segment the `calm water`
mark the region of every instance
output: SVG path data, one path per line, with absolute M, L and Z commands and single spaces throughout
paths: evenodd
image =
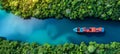
M 17 40 L 27 42 L 36 42 L 42 44 L 46 43 L 55 44 L 62 44 L 67 42 L 72 43 L 77 43 L 77 44 L 83 41 L 88 43 L 90 41 L 95 41 L 99 43 L 108 43 L 112 41 L 120 41 L 120 22 L 110 21 L 105 21 L 94 19 L 87 19 L 83 21 L 79 20 L 73 20 L 63 19 L 59 20 L 51 18 L 51 19 L 40 20 L 33 18 L 32 18 L 28 20 L 24 20 L 21 18 L 17 16 L 7 13 L 4 11 L 0 11 L 0 36 L 5 37 L 10 40 Z M 85 26 L 88 27 L 92 26 L 99 27 L 101 26 L 105 28 L 105 33 L 99 34 L 78 34 L 72 31 L 73 28 L 78 27 L 78 26 L 83 27 Z

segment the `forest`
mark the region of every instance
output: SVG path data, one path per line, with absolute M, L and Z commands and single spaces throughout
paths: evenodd
M 83 20 L 84 18 L 89 17 L 99 18 L 105 20 L 120 20 L 120 0 L 0 0 L 0 7 L 1 5 L 0 9 L 5 10 L 8 12 L 13 13 L 15 15 L 20 16 L 25 19 L 27 19 L 33 17 L 40 19 L 53 18 L 60 19 L 64 17 L 70 19 L 79 19 Z
M 47 43 L 42 45 L 42 44 L 35 43 L 31 43 L 16 41 L 12 41 L 1 38 L 0 39 L 0 54 L 120 54 L 120 42 L 113 42 L 106 44 L 102 44 L 104 43 L 99 44 L 95 42 L 92 42 L 92 41 L 88 43 L 82 42 L 79 44 L 68 43 L 56 45 L 51 45 Z
M 120 20 L 120 0 L 0 0 L 0 10 L 4 10 L 8 12 L 8 13 L 12 13 L 17 16 L 21 16 L 24 19 L 30 19 L 32 17 L 39 19 L 55 18 L 58 19 L 66 18 L 71 19 L 78 19 L 83 20 L 87 17 L 92 17 L 99 18 L 103 20 Z M 31 43 L 18 41 L 8 40 L 4 38 L 0 38 L 0 54 L 120 54 L 120 42 L 101 43 L 98 43 L 94 41 L 92 41 L 88 43 L 84 42 L 80 42 L 80 44 L 68 43 L 56 45 L 52 45 L 48 43 L 44 44 L 35 43 Z

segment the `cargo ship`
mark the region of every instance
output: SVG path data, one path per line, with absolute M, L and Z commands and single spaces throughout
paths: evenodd
M 99 28 L 93 27 L 77 27 L 73 29 L 74 32 L 81 33 L 103 33 L 104 32 L 104 28 L 102 27 L 97 27 Z

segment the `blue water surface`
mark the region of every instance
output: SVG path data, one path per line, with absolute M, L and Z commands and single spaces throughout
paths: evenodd
M 113 41 L 117 41 L 120 42 L 120 22 L 114 21 L 104 21 L 99 19 L 91 18 L 89 20 L 89 18 L 82 21 L 83 20 L 77 20 L 61 19 L 59 20 L 52 18 L 47 19 L 43 20 L 33 18 L 25 20 L 22 18 L 14 15 L 10 13 L 6 13 L 5 11 L 1 10 L 0 11 L 0 35 L 1 37 L 5 37 L 9 40 L 17 40 L 25 42 L 36 42 L 42 44 L 47 43 L 51 44 L 55 44 L 55 45 L 57 44 L 72 43 L 78 44 L 83 41 L 87 43 L 91 41 L 96 41 L 98 43 L 108 43 Z M 78 26 L 83 27 L 92 27 L 90 26 L 99 27 L 104 27 L 105 29 L 105 33 L 97 34 L 78 34 L 73 31 L 73 28 L 78 27 Z

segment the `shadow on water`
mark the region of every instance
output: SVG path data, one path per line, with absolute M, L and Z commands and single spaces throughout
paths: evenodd
M 109 26 L 120 27 L 119 23 L 120 25 L 120 21 L 107 20 L 104 20 L 96 18 L 88 17 L 88 18 L 83 19 L 85 20 L 76 20 L 78 19 L 74 20 L 69 20 L 73 22 L 71 23 L 77 23 L 75 24 L 83 23 L 84 25 L 84 23 L 88 24 L 101 25 L 105 25 Z
M 5 37 L 0 37 L 0 39 L 7 40 L 7 38 Z
M 96 36 L 97 37 L 101 37 L 105 36 L 105 32 L 101 32 L 99 33 L 76 33 L 79 35 L 90 37 Z

